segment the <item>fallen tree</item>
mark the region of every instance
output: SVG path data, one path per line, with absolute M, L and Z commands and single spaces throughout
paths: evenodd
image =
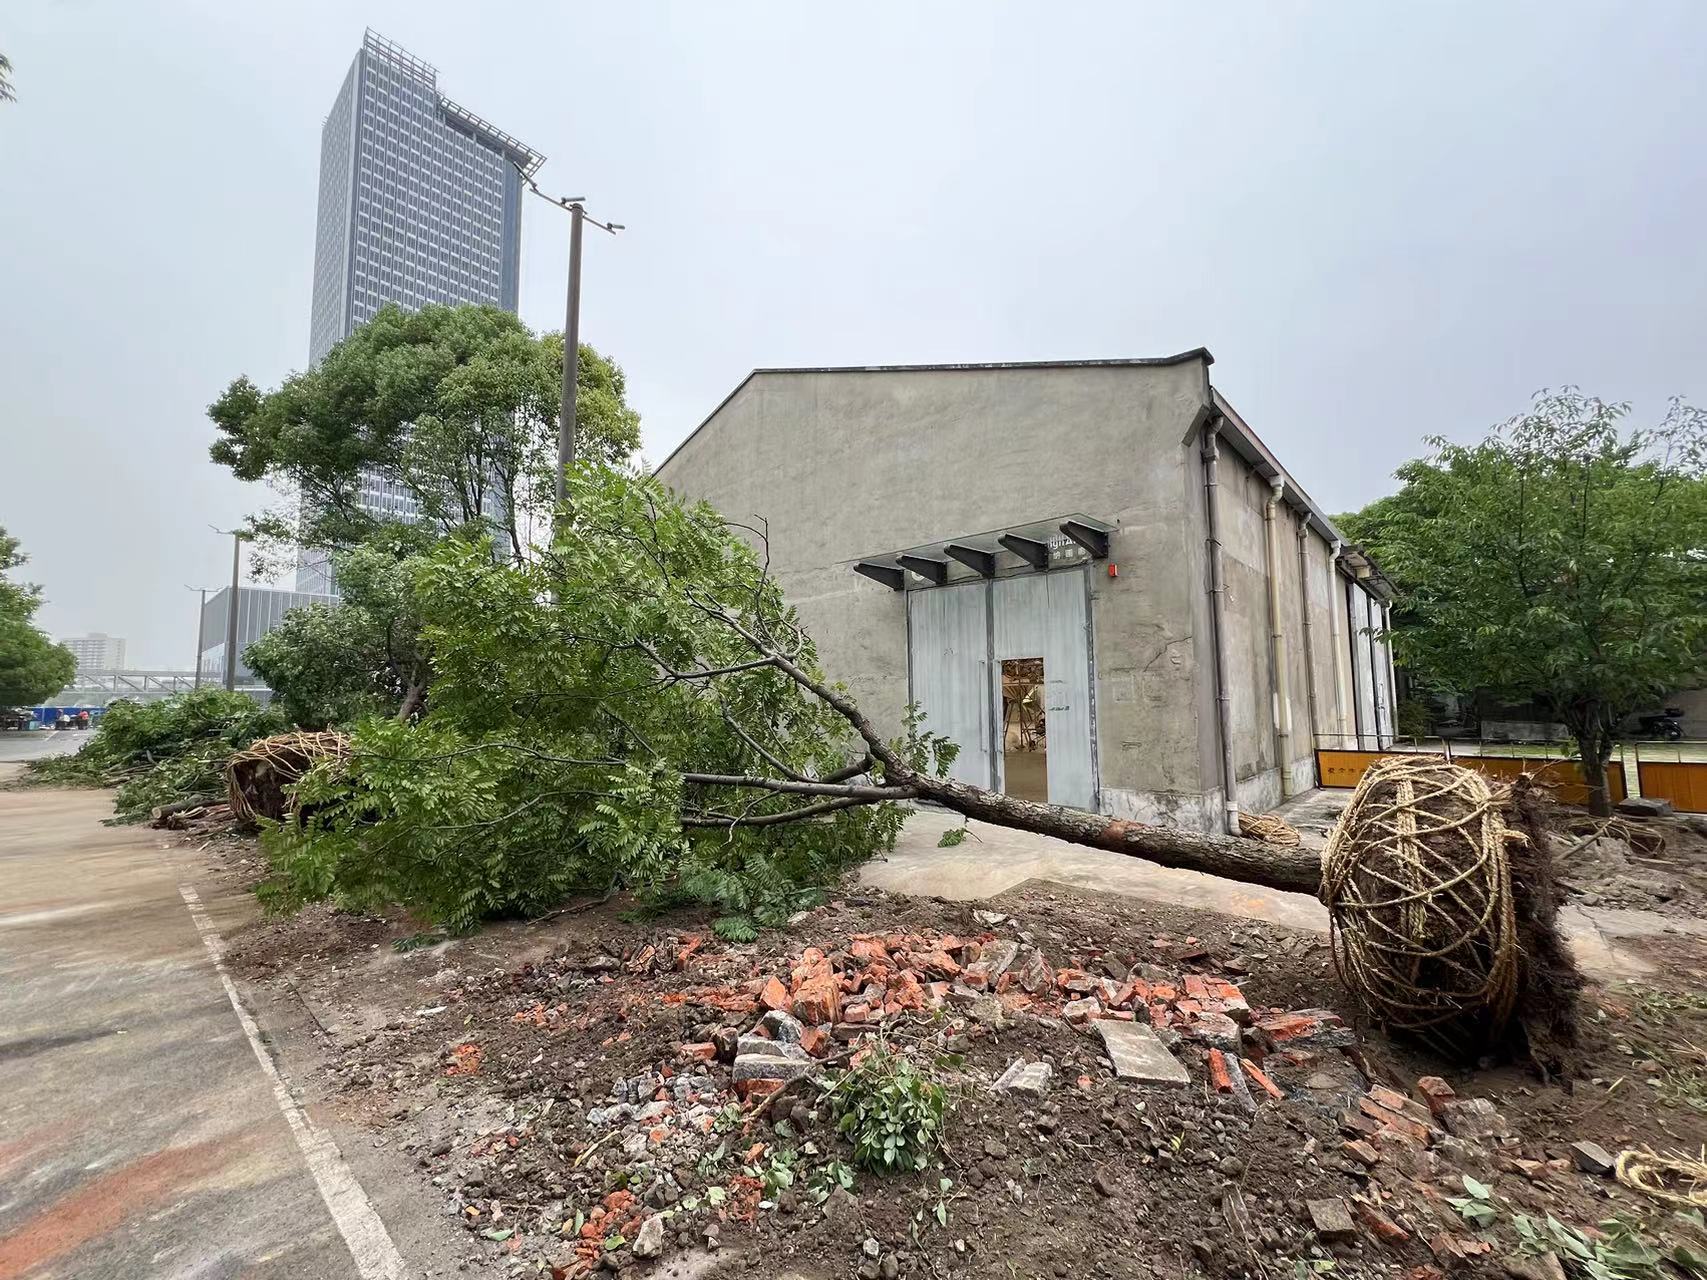
M 956 747 L 911 714 L 900 736 L 884 737 L 851 696 L 818 668 L 814 645 L 769 575 L 763 524 L 741 527 L 742 539 L 708 507 L 685 505 L 651 479 L 596 466 L 579 473 L 551 550 L 524 562 L 499 562 L 478 542 L 450 539 L 418 563 L 413 590 L 434 667 L 427 714 L 414 723 L 374 718 L 357 728 L 347 754 L 309 772 L 295 792 L 316 820 L 272 829 L 265 840 L 277 873 L 270 891 L 285 903 L 332 895 L 363 905 L 402 900 L 459 929 L 491 915 L 549 911 L 572 892 L 633 890 L 645 901 L 706 900 L 724 908 L 718 930 L 739 938 L 797 908 L 842 869 L 891 846 L 910 803 L 929 801 L 971 818 L 1181 868 L 1334 901 L 1345 885 L 1392 877 L 1371 863 L 1326 892 L 1318 853 L 1251 840 L 1151 826 L 1007 796 L 948 778 Z M 1461 850 L 1414 840 L 1406 856 L 1442 863 L 1437 879 L 1452 886 L 1451 858 L 1507 860 L 1502 825 Z M 1463 937 L 1454 964 L 1510 969 L 1514 942 Z M 1509 972 L 1500 970 L 1500 996 L 1477 1005 L 1482 1031 L 1492 1033 L 1515 1005 Z M 1507 871 L 1506 889 L 1496 926 L 1515 912 Z M 1414 935 L 1407 945 L 1426 954 L 1430 939 Z M 1550 901 L 1535 915 L 1551 929 Z

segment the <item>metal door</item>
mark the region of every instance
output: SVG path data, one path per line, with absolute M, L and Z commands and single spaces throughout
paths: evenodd
M 991 731 L 992 680 L 989 661 L 989 587 L 978 582 L 938 588 L 913 590 L 907 593 L 911 699 L 925 714 L 924 730 L 947 736 L 961 748 L 949 773 L 954 779 L 985 788 L 992 786 Z
M 1085 569 L 1003 578 L 992 583 L 993 659 L 1043 657 L 1045 681 L 1049 800 L 1052 804 L 1096 810 L 1097 793 L 1088 609 L 1088 579 Z

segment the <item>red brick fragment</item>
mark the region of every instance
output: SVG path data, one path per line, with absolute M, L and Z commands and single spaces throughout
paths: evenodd
M 1445 1104 L 1454 1100 L 1457 1096 L 1452 1086 L 1443 1078 L 1436 1076 L 1425 1076 L 1416 1081 L 1414 1087 L 1416 1093 L 1432 1114 L 1438 1118 L 1441 1114 Z
M 763 1098 L 781 1089 L 785 1082 L 777 1079 L 749 1079 L 734 1082 L 736 1093 L 744 1100 L 750 1102 Z
M 945 951 L 939 950 L 913 954 L 908 957 L 915 968 L 926 978 L 940 980 L 957 978 L 961 973 L 963 968 Z
M 1380 1160 L 1380 1154 L 1369 1142 L 1359 1139 L 1345 1140 L 1341 1147 L 1345 1153 L 1366 1166 L 1371 1167 L 1375 1166 Z
M 1278 1101 L 1284 1099 L 1284 1093 L 1255 1063 L 1248 1058 L 1241 1058 L 1242 1065 L 1248 1077 L 1253 1080 L 1272 1098 Z
M 961 981 L 967 986 L 977 990 L 986 990 L 990 984 L 989 966 L 981 963 L 974 963 L 966 967 L 962 972 Z
M 1209 1066 L 1212 1083 L 1218 1092 L 1231 1092 L 1233 1087 L 1229 1067 L 1225 1056 L 1220 1049 L 1210 1049 L 1209 1054 Z
M 717 1056 L 717 1046 L 710 1042 L 683 1043 L 680 1047 L 680 1056 L 686 1060 L 713 1061 Z
M 759 999 L 766 1009 L 787 1011 L 790 1002 L 788 990 L 779 979 L 772 977 L 764 983 L 759 993 Z
M 888 953 L 880 943 L 870 939 L 855 939 L 850 944 L 849 951 L 854 958 L 868 962 L 888 962 Z
M 1081 995 L 1090 994 L 1096 990 L 1096 979 L 1084 971 L 1076 969 L 1062 969 L 1056 972 L 1055 982 L 1062 990 Z
M 840 1006 L 840 985 L 828 974 L 805 979 L 796 990 L 793 999 L 793 1015 L 802 1022 L 811 1025 L 836 1021 Z
M 822 1057 L 828 1050 L 830 1043 L 830 1034 L 819 1026 L 806 1026 L 802 1032 L 800 1044 L 805 1051 L 815 1057 Z
M 1430 1131 L 1427 1126 L 1382 1106 L 1373 1097 L 1366 1095 L 1358 1100 L 1358 1108 L 1381 1127 L 1390 1128 L 1424 1145 L 1430 1141 Z
M 1369 1096 L 1380 1105 L 1388 1110 L 1404 1116 L 1420 1124 L 1428 1124 L 1431 1120 L 1430 1111 L 1420 1103 L 1384 1086 L 1374 1084 L 1369 1091 Z
M 1408 1242 L 1411 1234 L 1373 1206 L 1361 1201 L 1354 1201 L 1354 1212 L 1365 1227 L 1384 1242 L 1396 1245 Z
M 870 1006 L 863 1002 L 849 1002 L 842 1007 L 841 1016 L 843 1022 L 853 1024 L 861 1024 L 870 1020 L 871 1010 Z
M 1190 999 L 1201 1000 L 1212 997 L 1207 983 L 1201 975 L 1193 974 L 1186 974 L 1183 979 L 1186 994 Z

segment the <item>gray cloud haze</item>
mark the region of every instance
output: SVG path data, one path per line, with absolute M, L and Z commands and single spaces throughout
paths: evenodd
M 1655 415 L 1674 392 L 1707 399 L 1707 94 L 1700 71 L 1707 7 L 1697 3 L 1066 5 L 586 5 L 379 0 L 261 5 L 31 0 L 0 12 L 0 50 L 12 58 L 19 102 L 0 106 L 0 523 L 22 538 L 51 601 L 40 620 L 58 635 L 100 630 L 129 637 L 133 663 L 185 666 L 193 660 L 195 599 L 182 584 L 217 584 L 228 571 L 229 545 L 211 533 L 267 500 L 206 462 L 206 405 L 239 372 L 270 385 L 306 361 L 320 123 L 368 24 L 438 67 L 441 90 L 551 157 L 539 181 L 632 228 L 618 240 L 589 235 L 582 336 L 621 362 L 657 461 L 754 366 L 1151 355 L 1208 345 L 1220 388 L 1324 505 L 1341 510 L 1377 497 L 1427 433 L 1470 437 L 1521 408 L 1535 388 L 1571 381 Z M 524 219 L 521 315 L 536 328 L 560 328 L 566 219 L 535 201 Z

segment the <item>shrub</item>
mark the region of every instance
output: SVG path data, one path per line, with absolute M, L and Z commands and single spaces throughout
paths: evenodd
M 917 1171 L 925 1168 L 941 1146 L 943 1120 L 947 1103 L 945 1091 L 907 1056 L 880 1043 L 825 1089 L 825 1096 L 837 1120 L 837 1130 L 852 1142 L 854 1164 L 873 1171 Z
M 145 819 L 154 807 L 184 801 L 216 801 L 224 796 L 223 768 L 232 754 L 256 739 L 285 729 L 284 716 L 244 695 L 215 688 L 204 688 L 150 703 L 117 702 L 106 710 L 92 738 L 74 755 L 31 762 L 26 772 L 26 782 L 38 785 L 117 787 L 114 818 L 123 823 Z

